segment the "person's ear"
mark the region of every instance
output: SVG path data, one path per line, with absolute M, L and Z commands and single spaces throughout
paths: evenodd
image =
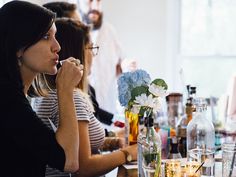
M 18 62 L 18 65 L 21 66 L 22 64 L 22 62 L 23 50 L 18 50 L 16 54 Z
M 17 58 L 21 58 L 23 55 L 23 50 L 21 49 L 19 50 L 18 50 L 16 54 Z

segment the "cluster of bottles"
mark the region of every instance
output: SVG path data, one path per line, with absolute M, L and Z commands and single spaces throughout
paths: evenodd
M 163 157 L 166 158 L 172 158 L 172 153 L 175 153 L 174 157 L 183 157 L 183 158 L 187 157 L 187 130 L 188 124 L 192 121 L 193 117 L 193 115 L 197 113 L 196 110 L 196 104 L 195 106 L 194 101 L 196 98 L 196 87 L 193 87 L 189 85 L 187 87 L 188 94 L 185 102 L 186 102 L 184 107 L 183 104 L 183 95 L 179 93 L 173 93 L 169 94 L 166 98 L 167 106 L 168 127 L 170 128 L 170 132 L 172 132 L 168 138 L 167 147 L 165 151 L 163 153 Z M 177 147 L 179 148 L 174 148 L 171 146 Z M 175 151 L 172 150 L 174 149 Z
M 207 105 L 205 99 L 196 97 L 196 87 L 187 86 L 188 94 L 185 105 L 183 107 L 183 96 L 179 93 L 174 93 L 170 94 L 166 97 L 167 107 L 168 136 L 166 141 L 164 144 L 165 138 L 159 136 L 164 132 L 159 131 L 164 127 L 155 127 L 155 121 L 156 117 L 155 114 L 149 115 L 145 115 L 143 121 L 139 125 L 138 148 L 138 171 L 139 177 L 157 177 L 161 176 L 161 158 L 165 158 L 174 159 L 187 157 L 188 161 L 193 161 L 198 162 L 201 167 L 201 176 L 205 176 L 209 177 L 214 176 L 214 163 L 215 141 L 215 134 L 214 127 L 211 121 L 208 120 L 206 116 Z
M 178 112 L 178 121 L 177 119 L 174 129 L 175 127 L 176 132 L 176 136 L 178 140 L 177 143 L 179 143 L 178 147 L 182 157 L 186 157 L 187 155 L 187 127 L 190 121 L 192 121 L 193 115 L 194 114 L 196 113 L 196 104 L 195 106 L 193 102 L 196 98 L 196 87 L 195 87 L 188 85 L 187 86 L 187 90 L 188 94 L 186 100 L 185 107 L 183 106 L 182 99 L 180 101 L 179 106 L 180 108 L 184 107 L 186 109 L 182 109 L 186 111 L 184 111 Z

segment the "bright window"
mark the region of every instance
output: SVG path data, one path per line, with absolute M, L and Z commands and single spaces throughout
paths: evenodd
M 182 55 L 199 56 L 236 56 L 236 25 L 235 21 L 236 17 L 236 0 L 182 0 L 181 15 L 181 51 Z
M 209 96 L 219 96 L 226 92 L 227 86 L 230 79 L 233 74 L 236 73 L 236 25 L 235 21 L 236 17 L 236 0 L 182 0 L 180 10 L 181 15 L 180 22 L 180 55 L 182 59 L 186 83 L 197 86 L 199 95 L 208 97 Z

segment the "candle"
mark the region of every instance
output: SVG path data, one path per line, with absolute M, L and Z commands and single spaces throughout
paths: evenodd
M 181 177 L 181 165 L 179 160 L 176 160 L 172 159 L 165 162 L 165 177 Z
M 200 163 L 195 161 L 190 161 L 192 162 L 187 162 L 185 166 L 185 176 L 183 177 L 200 177 L 200 170 L 197 171 L 197 170 L 200 165 Z

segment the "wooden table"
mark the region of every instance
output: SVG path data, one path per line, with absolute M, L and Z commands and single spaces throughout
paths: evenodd
M 137 169 L 127 169 L 122 166 L 121 165 L 118 169 L 117 177 L 138 177 L 138 173 Z M 222 177 L 222 163 L 220 162 L 216 162 L 215 165 L 215 177 Z
M 121 165 L 118 169 L 117 177 L 138 177 L 138 173 L 137 169 L 129 169 L 129 170 L 122 166 Z

